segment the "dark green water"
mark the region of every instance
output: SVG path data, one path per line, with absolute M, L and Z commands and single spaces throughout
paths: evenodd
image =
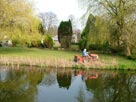
M 12 68 L 4 66 L 0 66 L 0 102 L 136 102 L 136 72 L 134 71 L 115 71 L 95 70 L 75 70 L 64 68 L 45 68 L 47 69 L 33 68 Z

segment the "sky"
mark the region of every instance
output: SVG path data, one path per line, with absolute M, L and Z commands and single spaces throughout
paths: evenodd
M 34 0 L 36 8 L 37 13 L 52 12 L 56 14 L 59 20 L 60 21 L 64 20 L 63 21 L 67 20 L 69 15 L 74 15 L 75 18 L 79 21 L 84 12 L 84 10 L 80 8 L 80 6 L 78 4 L 78 0 Z

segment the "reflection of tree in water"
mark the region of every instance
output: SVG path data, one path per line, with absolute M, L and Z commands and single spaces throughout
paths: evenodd
M 64 70 L 66 71 L 61 71 L 57 72 L 57 80 L 60 88 L 63 87 L 68 89 L 71 83 L 71 70 Z
M 85 96 L 84 91 L 81 87 L 78 93 L 78 94 L 77 98 L 76 96 L 77 102 L 85 102 Z
M 44 75 L 42 82 L 39 84 L 43 85 L 50 86 L 56 83 L 56 76 L 55 72 L 51 72 L 49 73 Z
M 93 102 L 136 102 L 136 74 L 133 74 L 133 75 L 128 72 L 129 73 L 120 73 L 118 72 L 114 73 L 108 72 L 110 73 L 101 73 L 101 77 L 96 80 L 86 80 L 87 89 L 91 91 L 94 95 L 93 99 L 90 100 Z
M 7 76 L 8 78 L 3 82 L 0 81 L 0 102 L 34 102 L 35 100 L 35 98 L 34 98 L 37 92 L 36 86 L 39 80 L 40 81 L 42 78 L 42 74 L 35 72 L 27 71 L 27 72 L 24 70 L 8 70 Z

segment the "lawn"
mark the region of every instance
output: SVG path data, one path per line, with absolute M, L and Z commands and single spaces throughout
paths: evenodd
M 125 57 L 109 55 L 101 54 L 99 54 L 99 61 L 92 61 L 84 63 L 76 63 L 73 61 L 74 55 L 79 54 L 77 55 L 81 55 L 81 53 L 80 51 L 76 52 L 78 51 L 58 50 L 45 49 L 29 48 L 18 48 L 12 47 L 14 48 L 0 48 L 0 62 L 1 64 L 5 64 L 12 65 L 12 64 L 19 65 L 32 65 L 45 66 L 62 67 L 82 67 L 89 68 L 110 69 L 136 69 L 136 61 L 126 59 Z
M 61 50 L 57 51 L 59 50 L 44 49 L 30 48 L 0 48 L 0 55 L 13 56 L 22 56 L 31 57 L 35 57 L 50 58 L 57 58 L 61 59 L 59 58 L 65 59 L 69 59 L 73 58 L 73 55 L 76 54 L 80 54 L 79 52 L 71 51 L 65 51 Z
M 29 48 L 16 48 L 12 47 L 14 48 L 0 48 L 0 63 L 3 64 L 15 64 L 32 65 L 36 65 L 51 66 L 66 67 L 70 67 L 74 64 L 73 59 L 75 54 L 80 54 L 80 52 L 72 51 L 57 50 L 45 49 Z

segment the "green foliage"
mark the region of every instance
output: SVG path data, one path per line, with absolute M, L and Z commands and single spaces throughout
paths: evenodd
M 130 56 L 127 56 L 128 59 L 132 60 L 136 60 L 136 54 L 134 54 Z
M 95 17 L 91 14 L 90 14 L 87 21 L 86 25 L 81 35 L 82 39 L 84 36 L 87 40 L 88 35 L 90 31 L 90 29 L 92 29 L 94 25 L 95 19 Z
M 32 21 L 34 17 L 33 15 L 33 11 L 30 3 L 26 0 L 11 0 L 9 1 L 1 0 L 0 12 L 4 12 L 2 13 L 1 13 L 0 17 L 2 22 L 0 23 L 0 27 L 1 29 L 6 28 L 8 30 L 14 31 L 14 30 L 18 29 L 23 32 L 28 31 L 26 30 L 30 31 L 31 25 L 31 21 Z
M 61 44 L 61 47 L 68 48 L 70 47 L 72 36 L 73 32 L 72 29 L 71 21 L 70 20 L 68 21 L 62 21 L 59 26 L 58 31 L 58 39 Z
M 11 39 L 12 43 L 13 43 L 13 47 L 43 47 L 52 48 L 53 46 L 53 41 L 52 37 L 48 34 L 47 34 L 42 37 L 42 35 L 38 33 L 32 34 L 23 34 L 19 31 L 14 32 L 16 33 L 10 33 L 6 35 L 7 37 L 7 39 Z M 3 36 L 0 37 L 1 39 L 0 38 L 1 42 L 4 37 L 5 36 Z M 42 42 L 42 38 L 43 40 L 43 45 Z
M 131 54 L 133 54 L 132 48 L 136 50 L 135 44 L 136 45 L 135 37 L 136 37 L 135 31 L 136 27 L 135 17 L 136 5 L 135 6 L 136 2 L 135 0 L 78 0 L 81 1 L 83 3 L 88 7 L 87 12 L 92 12 L 98 15 L 103 15 L 104 18 L 105 16 L 105 20 L 109 21 L 109 23 L 105 25 L 110 26 L 106 29 L 109 30 L 110 41 L 109 41 L 110 46 L 113 46 L 110 48 L 117 50 L 117 52 L 120 53 L 120 50 L 117 49 L 119 49 L 123 47 L 124 50 L 122 50 L 125 55 L 127 56 L 131 56 Z M 98 26 L 97 27 L 100 29 Z M 98 31 L 97 29 L 96 31 Z
M 41 43 L 41 40 L 35 40 L 37 39 L 33 40 L 32 39 L 31 43 L 27 43 L 28 47 L 40 47 Z
M 78 51 L 79 49 L 79 45 L 77 44 L 72 44 L 70 50 L 74 51 Z
M 79 41 L 79 47 L 82 51 L 85 47 L 86 48 L 87 43 L 86 39 L 83 39 Z
M 88 18 L 86 26 L 83 31 L 81 36 L 82 38 L 79 45 L 80 49 L 87 48 L 93 50 L 103 50 L 107 51 L 109 46 L 105 44 L 109 44 L 109 37 L 108 32 L 106 28 L 107 28 L 106 24 L 107 22 L 100 16 L 93 16 L 91 13 Z
M 41 40 L 42 38 L 40 34 L 29 35 L 25 34 L 24 35 L 18 34 L 11 34 L 11 41 L 12 39 L 13 46 L 18 47 L 39 47 L 41 43 Z
M 51 36 L 49 35 L 51 34 L 46 34 L 44 37 L 43 42 L 44 40 L 44 46 L 48 48 L 52 48 L 54 43 L 53 44 L 53 40 Z
M 94 50 L 104 51 L 109 52 L 110 48 L 109 50 L 110 47 L 108 43 L 107 41 L 107 43 L 100 45 L 102 44 L 93 44 L 89 45 L 89 49 Z
M 42 35 L 38 34 L 43 32 L 39 32 L 38 25 L 39 27 L 40 21 L 33 12 L 33 8 L 31 3 L 27 0 L 10 0 L 6 1 L 4 0 L 0 0 L 0 33 L 0 38 L 1 42 L 3 40 L 5 35 L 7 35 L 9 40 L 10 39 L 11 39 L 13 44 L 13 46 L 28 47 L 33 47 L 31 46 L 38 47 L 40 42 L 41 42 L 41 36 Z
M 42 23 L 40 23 L 38 27 L 39 33 L 41 33 L 43 36 L 45 33 L 45 31 Z

